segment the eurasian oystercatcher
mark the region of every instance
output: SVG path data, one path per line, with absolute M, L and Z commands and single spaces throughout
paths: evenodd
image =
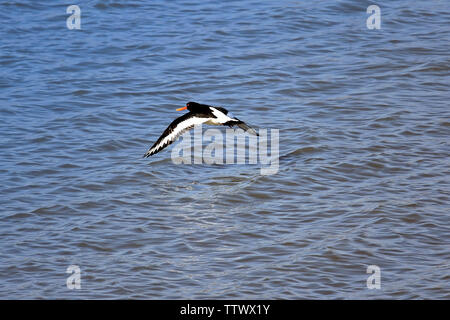
M 144 155 L 144 157 L 148 157 L 157 153 L 165 148 L 176 140 L 181 134 L 199 124 L 222 125 L 231 127 L 236 126 L 251 134 L 258 136 L 257 132 L 242 121 L 234 117 L 224 108 L 211 106 L 194 102 L 188 102 L 185 107 L 180 108 L 175 110 L 178 111 L 189 109 L 189 112 L 178 118 L 173 121 L 149 150 Z

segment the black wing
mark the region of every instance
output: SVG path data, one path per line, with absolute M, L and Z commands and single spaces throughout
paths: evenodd
M 144 157 L 148 157 L 159 152 L 175 141 L 181 134 L 197 125 L 197 124 L 201 124 L 208 120 L 208 118 L 196 117 L 190 112 L 176 119 L 167 127 L 163 133 L 148 151 L 144 155 Z
M 244 122 L 236 118 L 235 118 L 231 121 L 229 121 L 223 124 L 230 127 L 237 126 L 250 134 L 254 135 L 259 136 L 259 135 L 254 129 L 249 126 Z

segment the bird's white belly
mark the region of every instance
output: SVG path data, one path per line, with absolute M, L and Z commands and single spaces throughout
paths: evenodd
M 222 123 L 217 119 L 211 119 L 207 121 L 206 120 L 205 124 L 212 125 L 221 125 Z

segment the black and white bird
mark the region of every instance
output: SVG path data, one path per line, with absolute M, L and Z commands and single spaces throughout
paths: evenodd
M 194 102 L 188 102 L 185 107 L 177 109 L 175 111 L 189 110 L 189 112 L 178 118 L 173 121 L 149 150 L 144 155 L 144 157 L 152 156 L 165 148 L 176 140 L 184 132 L 191 129 L 196 125 L 202 124 L 219 125 L 223 125 L 231 127 L 236 126 L 253 135 L 258 135 L 255 130 L 242 121 L 234 117 L 224 108 L 211 106 Z

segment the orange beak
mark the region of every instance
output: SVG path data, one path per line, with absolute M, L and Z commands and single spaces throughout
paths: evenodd
M 187 106 L 184 107 L 176 109 L 176 111 L 180 111 L 188 109 L 187 108 Z

